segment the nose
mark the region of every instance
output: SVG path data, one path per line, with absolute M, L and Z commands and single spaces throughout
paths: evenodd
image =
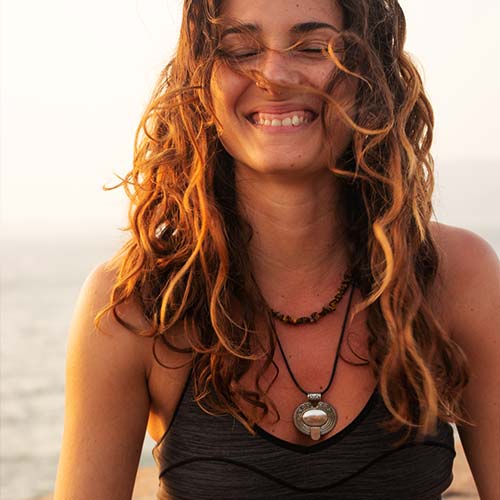
M 280 86 L 293 85 L 300 84 L 302 79 L 300 72 L 293 63 L 287 52 L 281 50 L 271 49 L 267 49 L 263 55 L 260 66 L 258 69 L 263 78 L 257 81 L 257 86 L 273 94 L 280 94 L 281 90 L 272 84 Z

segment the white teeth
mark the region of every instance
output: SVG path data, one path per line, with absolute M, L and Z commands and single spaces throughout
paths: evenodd
M 285 118 L 281 120 L 275 118 L 271 120 L 266 118 L 260 117 L 257 119 L 255 119 L 255 123 L 262 126 L 269 126 L 276 127 L 283 126 L 287 127 L 292 126 L 296 127 L 300 125 L 305 123 L 309 123 L 310 121 L 309 119 L 303 116 L 294 115 Z

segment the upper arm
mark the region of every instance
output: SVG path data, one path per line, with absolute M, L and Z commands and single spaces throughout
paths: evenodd
M 453 339 L 463 350 L 469 361 L 471 379 L 464 392 L 463 401 L 466 414 L 473 425 L 459 425 L 460 435 L 482 500 L 487 500 L 500 498 L 500 482 L 497 469 L 500 462 L 500 270 L 498 258 L 492 248 L 481 238 L 470 232 L 453 228 L 445 228 L 441 239 L 443 251 L 443 262 L 445 281 L 444 289 L 449 329 Z
M 112 284 L 113 274 L 100 265 L 87 279 L 83 286 L 76 306 L 69 337 L 66 366 L 66 395 L 63 439 L 55 490 L 55 500 L 116 500 L 131 498 L 146 427 L 150 404 L 147 386 L 145 354 L 149 346 L 149 339 L 138 336 L 119 325 L 109 314 L 102 321 L 103 334 L 94 328 L 94 316 L 107 303 Z

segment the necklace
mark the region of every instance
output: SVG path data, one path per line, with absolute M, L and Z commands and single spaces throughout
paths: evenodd
M 335 311 L 338 305 L 342 299 L 352 280 L 351 275 L 348 270 L 344 275 L 343 279 L 333 299 L 318 312 L 314 312 L 308 316 L 295 317 L 270 309 L 272 316 L 276 319 L 284 323 L 294 325 L 300 325 L 308 323 L 314 323 L 326 315 Z
M 307 396 L 307 401 L 297 406 L 294 412 L 293 419 L 294 424 L 299 431 L 304 434 L 310 436 L 312 440 L 319 440 L 321 436 L 331 431 L 335 426 L 337 422 L 337 413 L 334 407 L 328 403 L 321 400 L 322 396 L 327 393 L 333 381 L 337 366 L 341 347 L 346 327 L 353 296 L 354 286 L 352 286 L 346 311 L 337 347 L 332 370 L 328 384 L 322 393 L 305 391 L 297 381 L 291 369 L 278 336 L 276 334 L 276 340 L 288 371 L 292 380 L 299 390 Z

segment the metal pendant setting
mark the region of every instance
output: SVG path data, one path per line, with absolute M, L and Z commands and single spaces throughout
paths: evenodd
M 308 401 L 301 404 L 296 408 L 293 417 L 294 423 L 297 429 L 302 433 L 309 436 L 314 440 L 319 440 L 322 435 L 326 434 L 332 430 L 336 424 L 337 420 L 337 412 L 330 404 L 321 400 L 321 393 L 307 393 Z

